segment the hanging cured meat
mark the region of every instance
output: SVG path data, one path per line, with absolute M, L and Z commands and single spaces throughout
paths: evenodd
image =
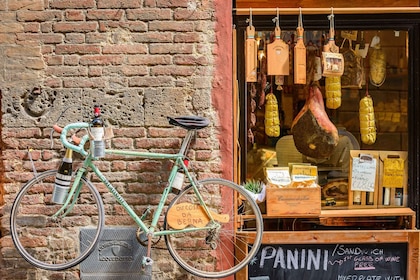
M 265 126 L 265 132 L 267 136 L 274 137 L 278 137 L 280 134 L 280 123 L 278 109 L 278 103 L 275 95 L 271 92 L 266 96 L 265 115 L 265 120 L 264 118 Z
M 373 50 L 369 55 L 370 77 L 370 81 L 372 85 L 379 87 L 384 83 L 386 76 L 386 56 L 380 45 L 380 40 L 378 36 L 371 40 L 373 41 L 377 41 L 370 44 L 372 45 L 373 43 Z M 374 39 L 377 38 L 376 40 Z
M 311 86 L 307 98 L 306 102 L 302 109 L 293 121 L 291 129 L 295 145 L 298 151 L 304 155 L 315 159 L 328 158 L 332 153 L 335 147 L 337 146 L 339 138 L 337 129 L 331 121 L 325 111 L 322 94 L 319 88 L 315 86 Z
M 360 100 L 359 107 L 359 111 L 360 129 L 361 139 L 363 143 L 370 145 L 374 144 L 376 141 L 376 131 L 374 111 L 373 102 L 372 97 L 368 94 Z
M 330 109 L 336 109 L 340 107 L 341 105 L 341 77 L 326 77 L 325 80 L 325 87 L 326 103 L 326 107 Z

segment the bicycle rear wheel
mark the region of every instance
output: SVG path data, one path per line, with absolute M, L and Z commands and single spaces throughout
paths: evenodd
M 190 229 L 202 227 L 208 225 L 214 225 L 213 229 L 208 230 L 194 230 L 166 235 L 165 240 L 169 251 L 176 262 L 188 272 L 200 277 L 209 278 L 222 278 L 234 274 L 246 266 L 256 255 L 261 243 L 263 228 L 263 220 L 258 205 L 246 192 L 243 188 L 232 182 L 218 178 L 199 181 L 199 191 L 204 201 L 211 211 L 216 221 L 211 222 L 199 204 L 197 197 L 192 186 L 187 187 L 169 204 L 165 219 L 165 229 Z
M 51 170 L 42 173 L 25 184 L 18 194 L 13 204 L 10 219 L 11 235 L 17 249 L 26 261 L 37 267 L 48 270 L 63 270 L 75 266 L 85 259 L 93 250 L 100 236 L 104 222 L 104 215 L 103 204 L 99 193 L 89 180 L 82 177 L 80 192 L 76 199 L 74 207 L 66 215 L 55 218 L 52 216 L 63 206 L 51 202 L 56 170 Z M 88 238 L 84 238 L 84 244 L 79 239 L 80 228 L 94 229 Z

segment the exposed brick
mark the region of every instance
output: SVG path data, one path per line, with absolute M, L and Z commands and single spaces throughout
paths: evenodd
M 113 139 L 112 140 L 112 146 L 118 149 L 124 149 L 124 148 L 128 149 L 132 149 L 133 147 L 133 139 L 129 138 L 115 138 Z
M 65 16 L 66 20 L 71 21 L 81 21 L 85 20 L 85 16 L 83 12 L 84 11 L 78 10 L 68 10 L 65 12 Z
M 91 32 L 97 30 L 98 26 L 99 25 L 95 22 L 74 23 L 60 22 L 54 23 L 53 28 L 54 32 L 61 32 L 65 33 L 70 32 Z
M 133 55 L 127 57 L 127 63 L 131 65 L 164 65 L 171 64 L 171 56 L 167 55 Z
M 135 32 L 146 32 L 148 28 L 147 29 L 147 25 L 145 22 L 137 21 L 128 22 L 110 21 L 100 21 L 99 31 L 104 32 L 109 31 L 109 29 L 124 29 Z
M 20 11 L 16 11 L 18 12 L 16 14 L 18 21 L 33 21 L 37 22 L 54 21 L 58 21 L 62 20 L 63 17 L 61 12 L 57 11 L 31 11 L 24 10 Z
M 200 38 L 200 34 L 196 32 L 189 32 L 185 33 L 176 33 L 174 36 L 174 42 L 177 43 L 193 43 L 202 41 Z
M 85 65 L 119 65 L 123 63 L 124 57 L 120 55 L 86 55 L 80 58 L 80 64 Z
M 77 44 L 63 44 L 61 45 L 57 45 L 55 50 L 56 54 L 99 54 L 101 51 L 101 47 L 98 45 Z
M 52 32 L 53 27 L 53 23 L 51 22 L 45 22 L 41 23 L 41 32 L 46 33 Z
M 193 49 L 194 49 L 192 44 L 175 44 L 177 45 L 171 44 L 151 44 L 149 47 L 149 52 L 152 54 L 189 54 L 193 53 Z
M 88 72 L 88 76 L 91 77 L 98 77 L 102 75 L 102 72 L 103 68 L 99 66 L 91 66 L 90 68 L 89 66 Z
M 56 65 L 62 65 L 64 61 L 64 57 L 60 55 L 47 55 L 49 56 L 44 56 L 44 58 L 46 62 L 46 64 L 51 66 Z
M 61 9 L 79 9 L 94 8 L 95 6 L 95 0 L 50 0 L 49 3 L 50 8 Z
M 65 36 L 65 42 L 71 44 L 80 44 L 85 43 L 85 34 L 83 33 L 67 33 Z
M 188 7 L 189 2 L 191 2 L 188 0 L 156 0 L 156 5 L 159 7 Z
M 122 66 L 120 73 L 127 77 L 136 76 L 143 76 L 148 74 L 148 69 L 147 67 L 135 66 L 124 66 L 123 68 Z
M 173 33 L 171 32 L 165 32 L 161 31 L 163 32 L 149 32 L 142 34 L 132 34 L 132 38 L 134 42 L 142 42 L 147 43 L 145 42 L 152 43 L 165 43 L 172 42 L 173 40 Z
M 7 1 L 8 5 L 8 9 L 12 11 L 19 10 L 24 10 L 39 11 L 44 9 L 44 0 L 9 0 Z
M 106 87 L 106 84 L 104 80 L 100 78 L 88 78 L 84 79 L 76 78 L 63 78 L 63 86 L 66 88 L 102 88 Z
M 166 86 L 164 87 L 171 86 L 173 83 L 173 78 L 169 76 L 160 76 L 158 77 L 133 77 L 129 79 L 129 85 L 130 87 L 137 86 L 144 87 L 148 87 L 152 84 L 156 87 L 161 87 Z
M 144 9 L 133 9 L 127 10 L 126 14 L 128 20 L 141 20 L 145 21 L 156 20 L 170 20 L 172 17 L 172 11 L 169 9 L 146 9 L 142 8 Z
M 61 88 L 62 86 L 62 80 L 58 78 L 52 77 L 48 77 L 44 79 L 43 86 L 53 88 Z
M 50 75 L 48 76 L 65 77 L 83 76 L 87 76 L 88 71 L 86 67 L 82 67 L 62 66 L 51 66 L 46 70 L 46 74 Z
M 173 62 L 174 64 L 185 65 L 206 65 L 208 64 L 208 60 L 207 57 L 203 56 L 184 55 L 177 55 L 173 57 Z
M 166 128 L 160 128 L 152 127 L 148 129 L 148 135 L 151 137 L 155 137 L 159 138 L 166 137 L 184 137 L 186 133 L 184 129 L 171 127 L 170 129 Z
M 147 53 L 147 49 L 146 45 L 142 44 L 119 44 L 115 45 L 107 45 L 103 46 L 102 51 L 103 54 L 145 54 Z
M 123 8 L 140 8 L 141 6 L 141 1 L 137 0 L 97 0 L 97 7 L 102 9 L 105 8 L 116 8 L 114 9 Z
M 53 44 L 62 43 L 63 41 L 63 35 L 59 34 L 54 34 L 34 33 L 18 33 L 17 36 L 17 40 L 26 42 L 30 41 L 34 41 L 49 44 Z
M 115 137 L 123 137 L 134 138 L 145 137 L 146 135 L 146 131 L 144 127 L 135 127 L 131 128 L 117 128 L 113 129 Z
M 151 74 L 154 75 L 183 76 L 190 76 L 194 74 L 195 68 L 190 66 L 182 66 L 176 65 L 178 66 L 172 65 L 174 66 L 153 66 L 151 69 Z
M 64 58 L 64 65 L 72 65 L 77 66 L 79 64 L 80 58 L 78 55 L 65 55 Z
M 104 33 L 86 33 L 85 38 L 85 42 L 88 43 L 92 44 L 93 43 L 100 43 L 107 42 L 108 40 L 108 34 Z
M 142 138 L 144 139 L 136 139 L 135 144 L 135 148 L 143 148 L 145 149 L 157 147 L 164 148 L 179 148 L 180 146 L 180 139 L 172 138 L 155 138 L 151 139 L 147 138 Z
M 188 20 L 186 21 L 195 20 L 210 20 L 213 16 L 214 12 L 209 10 L 200 10 L 182 9 L 178 9 L 174 11 L 174 15 L 173 16 L 175 20 Z
M 24 32 L 35 33 L 40 32 L 40 24 L 38 23 L 32 22 L 30 23 L 24 24 Z
M 184 22 L 172 21 L 151 21 L 153 22 L 149 22 L 149 30 L 152 31 L 170 31 L 185 32 L 189 32 L 194 31 L 194 26 L 193 22 L 188 22 L 182 21 Z
M 86 16 L 88 20 L 119 20 L 123 17 L 124 13 L 123 10 L 106 9 L 102 9 L 100 10 L 88 10 Z

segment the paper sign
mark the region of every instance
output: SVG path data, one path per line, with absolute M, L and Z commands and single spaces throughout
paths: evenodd
M 384 159 L 384 163 L 383 170 L 384 168 L 383 179 L 383 186 L 386 187 L 402 188 L 404 184 L 404 160 L 400 158 L 386 158 Z
M 266 176 L 269 182 L 276 185 L 283 186 L 289 185 L 291 182 L 291 180 L 288 168 L 268 168 L 264 171 L 266 171 Z
M 354 157 L 352 161 L 351 190 L 353 191 L 357 191 L 374 192 L 375 188 L 376 170 L 377 168 L 376 159 L 369 155 L 365 154 L 361 154 L 360 157 Z

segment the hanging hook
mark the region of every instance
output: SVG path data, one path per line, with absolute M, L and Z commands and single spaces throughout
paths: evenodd
M 252 8 L 249 9 L 250 16 L 249 20 L 248 18 L 249 26 L 250 26 L 254 25 L 252 23 Z
M 276 17 L 271 20 L 275 23 L 276 23 L 276 27 L 279 28 L 279 9 L 277 6 L 276 11 Z
M 302 27 L 303 29 L 303 21 L 302 10 L 300 6 L 299 8 L 299 12 L 298 23 L 298 27 Z
M 327 17 L 330 22 L 330 36 L 329 40 L 334 40 L 334 16 L 333 7 L 331 7 L 331 14 L 328 16 Z

